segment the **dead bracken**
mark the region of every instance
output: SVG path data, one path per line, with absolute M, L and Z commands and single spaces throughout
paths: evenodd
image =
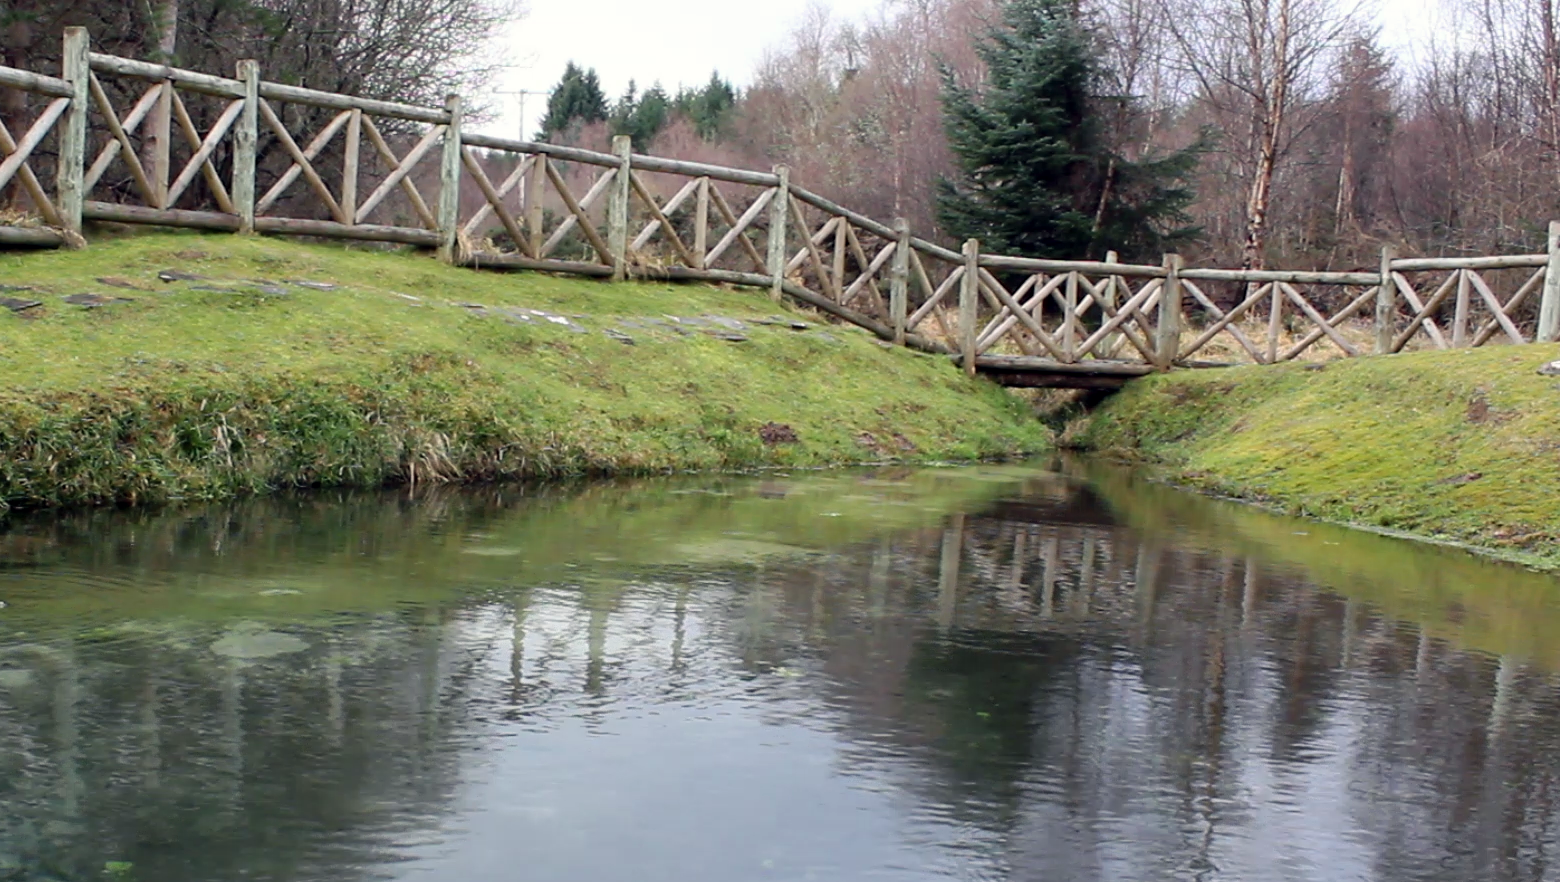
M 794 429 L 789 425 L 773 422 L 769 422 L 760 427 L 759 434 L 764 443 L 768 445 L 798 443 L 800 439 Z

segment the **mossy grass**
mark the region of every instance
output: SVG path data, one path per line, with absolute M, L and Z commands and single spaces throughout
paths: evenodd
M 1049 438 L 1022 402 L 986 382 L 965 380 L 946 360 L 885 346 L 861 330 L 815 322 L 807 331 L 751 323 L 767 316 L 799 317 L 758 292 L 652 283 L 613 284 L 537 274 L 498 274 L 448 267 L 420 254 L 227 236 L 160 234 L 120 238 L 76 252 L 0 256 L 0 281 L 44 305 L 18 313 L 0 309 L 0 501 L 16 506 L 225 497 L 287 486 L 375 486 L 394 483 L 831 465 L 863 461 L 983 459 L 1042 450 Z M 709 315 L 747 321 L 745 343 L 670 329 L 666 317 Z M 63 300 L 81 292 L 128 299 L 88 310 Z M 497 307 L 539 310 L 578 325 L 494 314 Z M 195 281 L 159 282 L 164 269 L 201 276 Z M 289 283 L 299 281 L 334 284 L 328 291 Z M 634 339 L 632 346 L 606 333 L 614 328 Z M 790 428 L 787 432 L 759 432 L 769 422 Z
M 1560 379 L 1538 374 L 1538 367 L 1560 357 L 1560 346 L 1544 344 L 1416 353 L 1327 363 L 1177 372 L 1137 381 L 1097 411 L 1077 437 L 1083 448 L 1154 464 L 1173 482 L 1216 493 L 1265 502 L 1291 513 L 1465 543 L 1552 569 L 1560 562 Z

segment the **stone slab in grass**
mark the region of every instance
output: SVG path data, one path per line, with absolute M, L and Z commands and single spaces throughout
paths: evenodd
M 80 293 L 66 296 L 62 298 L 65 303 L 89 309 L 99 308 L 116 303 L 123 303 L 134 302 L 129 298 L 113 297 L 92 293 Z

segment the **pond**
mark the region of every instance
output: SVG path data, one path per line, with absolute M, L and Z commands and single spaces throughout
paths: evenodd
M 0 537 L 0 880 L 549 880 L 707 882 L 778 880 L 1548 879 L 1560 877 L 1560 584 L 1547 577 L 1444 549 L 1290 519 L 1181 494 L 1107 468 L 1068 463 L 650 480 L 571 486 L 305 495 L 176 509 L 11 516 Z

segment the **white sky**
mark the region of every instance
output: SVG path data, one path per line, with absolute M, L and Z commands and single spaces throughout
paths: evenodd
M 679 85 L 702 85 L 714 69 L 740 87 L 747 86 L 765 50 L 780 44 L 813 4 L 825 7 L 838 19 L 860 20 L 882 4 L 880 0 L 613 0 L 528 0 L 529 11 L 498 43 L 508 69 L 499 79 L 489 102 L 500 114 L 478 127 L 485 132 L 512 137 L 519 135 L 520 89 L 532 92 L 523 96 L 528 135 L 533 132 L 544 114 L 547 90 L 557 83 L 568 61 L 597 69 L 609 101 L 618 97 L 633 78 L 642 91 L 657 81 L 674 93 Z M 1410 56 L 1431 28 L 1432 10 L 1444 0 L 1364 0 L 1376 7 L 1384 44 Z

